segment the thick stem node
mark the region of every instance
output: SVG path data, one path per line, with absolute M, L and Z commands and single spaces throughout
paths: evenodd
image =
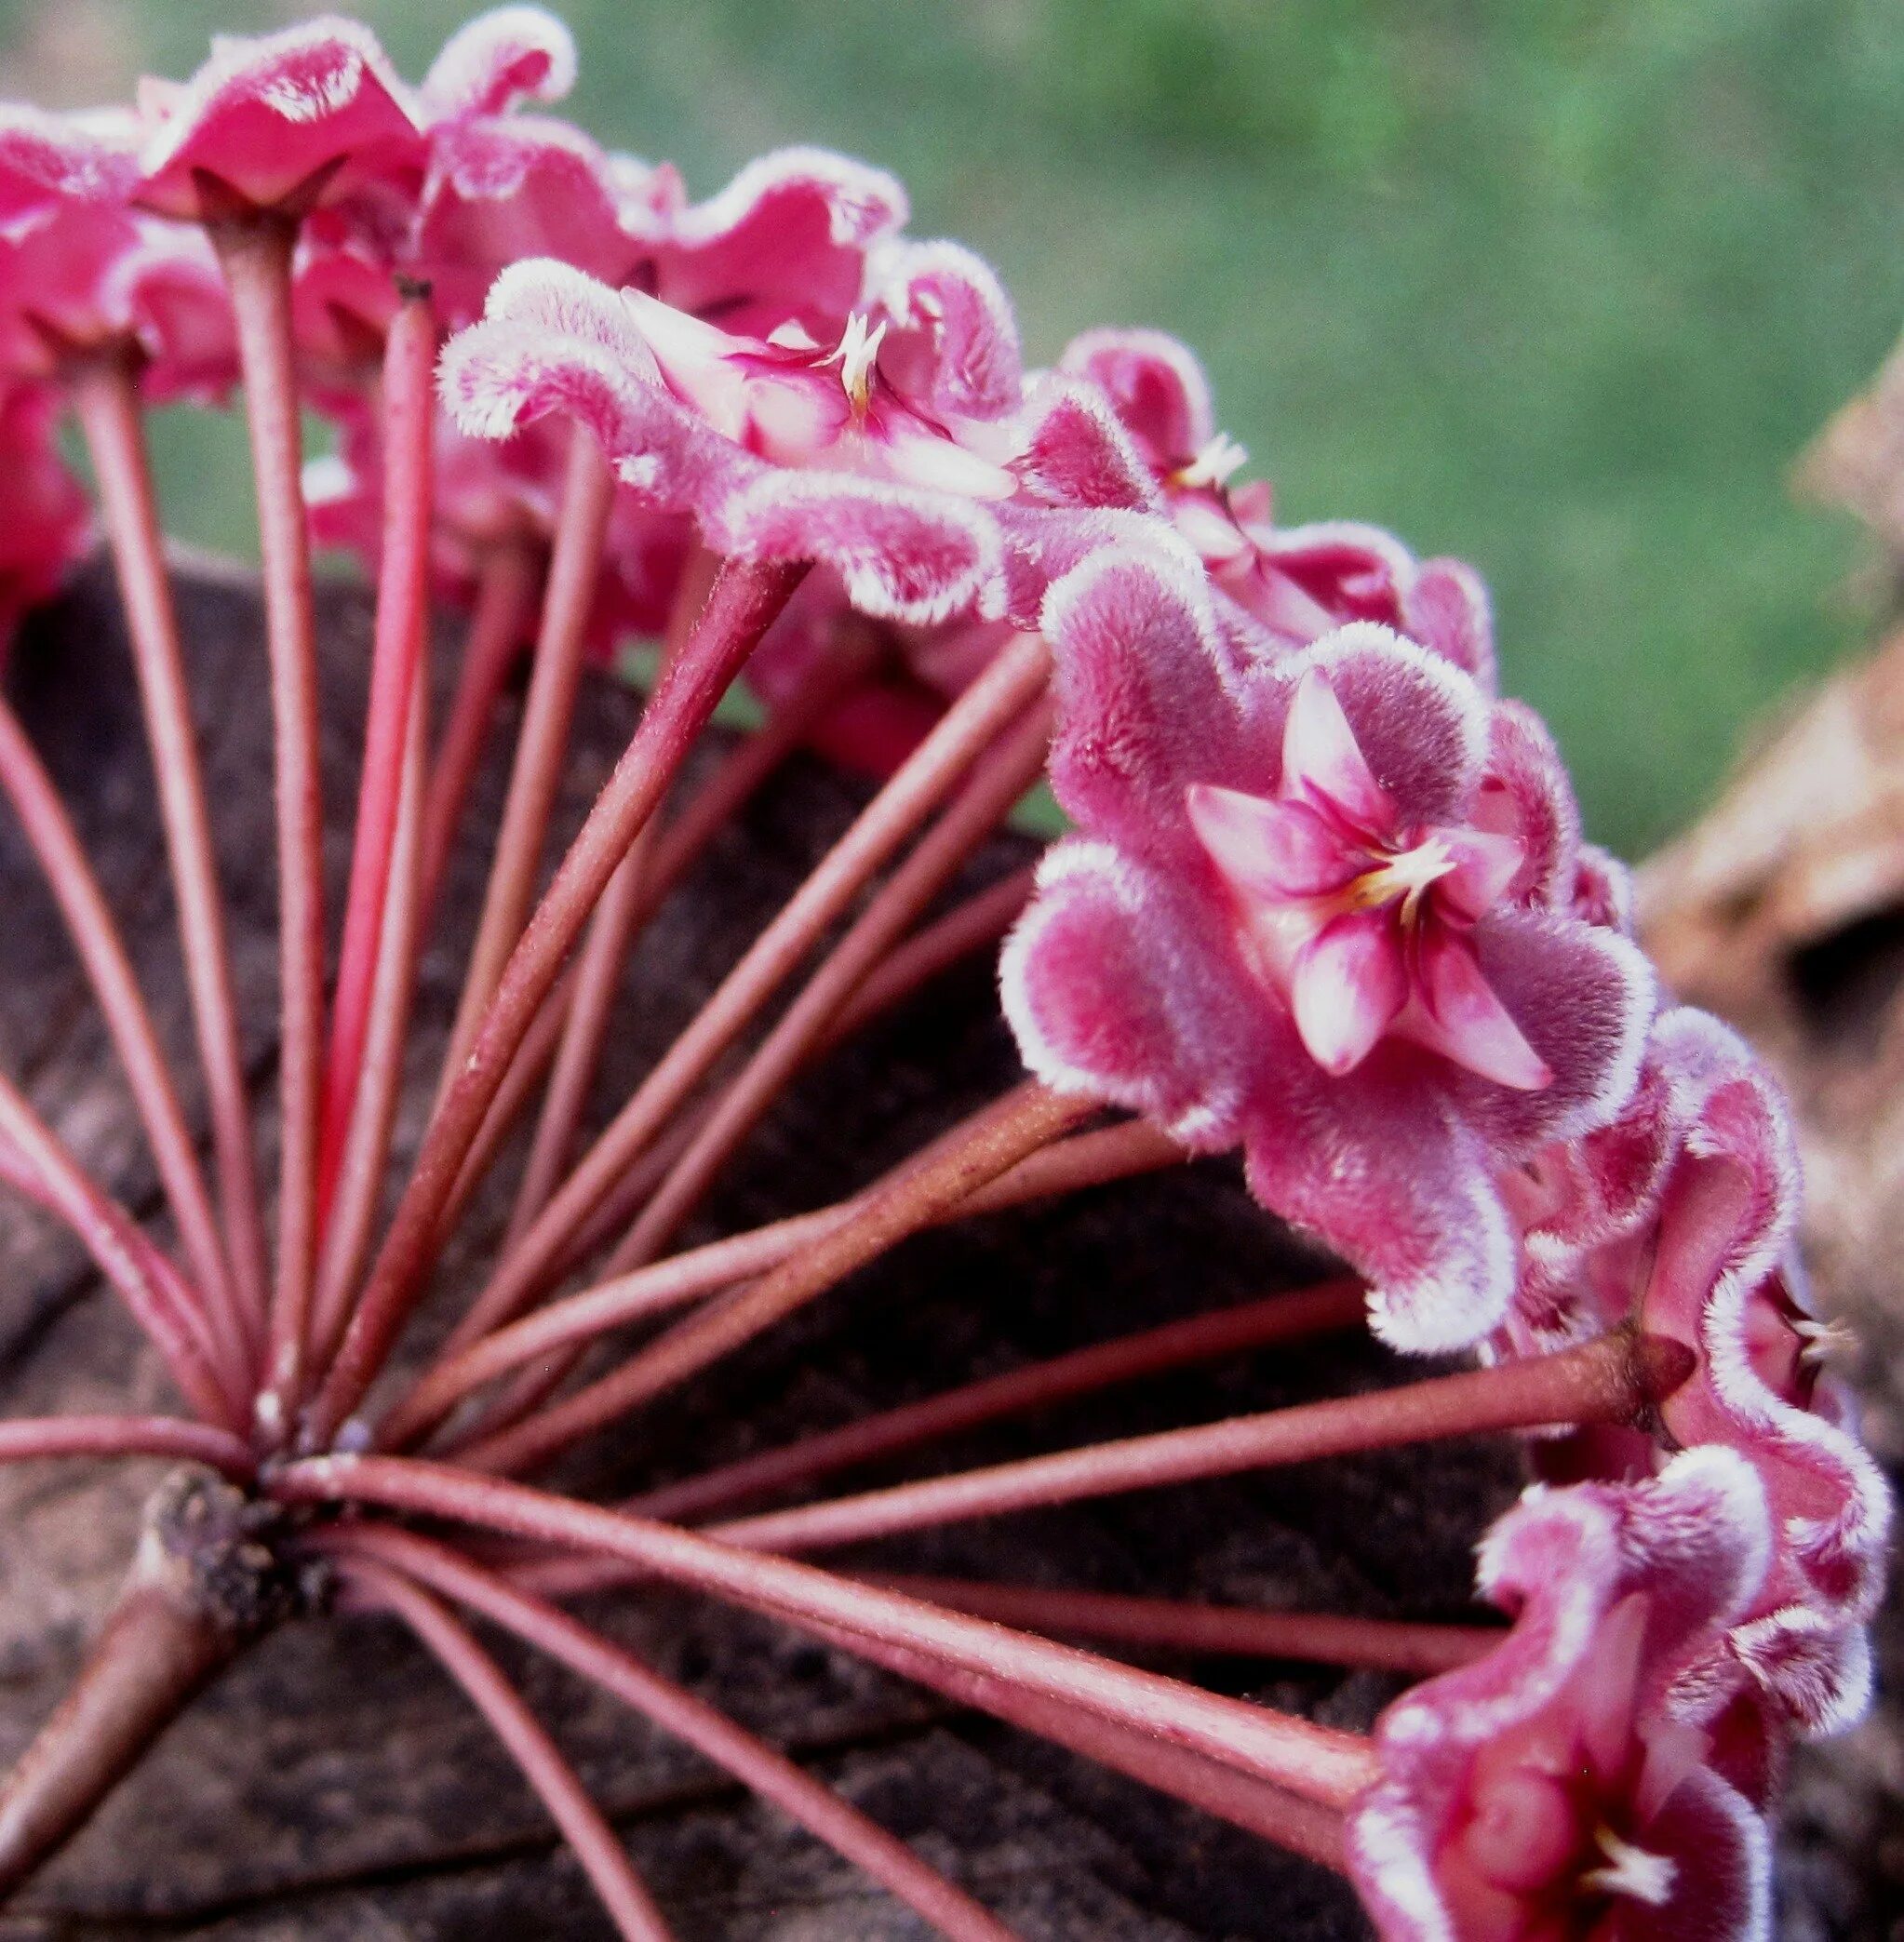
M 282 1515 L 203 1471 L 180 1470 L 168 1477 L 149 1505 L 142 1536 L 125 1587 L 78 1679 L 0 1788 L 0 1898 L 10 1895 L 76 1834 L 177 1716 L 251 1641 L 309 1602 L 317 1580 L 281 1560 L 272 1540 Z

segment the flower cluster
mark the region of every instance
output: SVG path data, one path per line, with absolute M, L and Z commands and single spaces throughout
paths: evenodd
M 1589 845 L 1549 734 L 1524 705 L 1495 698 L 1488 610 L 1473 573 L 1359 529 L 1274 529 L 1264 502 L 1211 478 L 1239 456 L 1212 436 L 1206 389 L 1187 352 L 1149 336 L 1095 333 L 1066 361 L 1101 382 L 1152 465 L 1174 527 L 1200 562 L 1124 546 L 1091 556 L 1055 585 L 1044 607 L 1062 702 L 1050 776 L 1080 833 L 1055 845 L 1003 959 L 1004 1001 L 1027 1063 L 1051 1083 L 1141 1112 L 1197 1151 L 1241 1146 L 1255 1195 L 1366 1276 L 1374 1328 L 1410 1352 L 1474 1348 L 1503 1368 L 1629 1331 L 1683 1346 L 1689 1373 L 1644 1416 L 1535 1440 L 1535 1465 L 1568 1485 L 1538 1492 L 1483 1547 L 1482 1589 L 1518 1616 L 1508 1644 L 1406 1698 L 1378 1734 L 1386 1775 L 1358 1818 L 1357 1871 L 1385 1933 L 1410 1937 L 1763 1934 L 1767 1842 L 1759 1821 L 1785 1738 L 1853 1724 L 1870 1705 L 1868 1622 L 1880 1594 L 1890 1500 L 1843 1390 L 1819 1371 L 1831 1331 L 1811 1316 L 1793 1244 L 1799 1175 L 1786 1105 L 1763 1065 L 1716 1020 L 1657 1005 L 1618 864 Z M 1741 1793 L 1700 1750 L 1722 1718 L 1723 1751 L 1760 1777 Z M 1699 1477 L 1712 1526 L 1687 1547 L 1679 1502 Z M 1636 1615 L 1649 1600 L 1675 1612 L 1669 1634 Z M 1571 1535 L 1589 1518 L 1619 1534 L 1589 1546 Z
M 1387 1345 L 1480 1364 L 1421 1403 L 1423 1435 L 1517 1427 L 1542 1479 L 1482 1543 L 1480 1589 L 1513 1621 L 1479 1656 L 1409 1691 L 1353 1749 L 1140 1676 L 1093 1672 L 1089 1752 L 1196 1799 L 1213 1758 L 1338 1817 L 1334 1841 L 1292 1822 L 1291 1843 L 1343 1862 L 1389 1938 L 1749 1938 L 1765 1933 L 1769 1815 L 1787 1743 L 1861 1716 L 1889 1501 L 1824 1358 L 1793 1245 L 1798 1175 L 1785 1105 L 1752 1052 L 1710 1018 L 1661 1005 L 1618 864 L 1585 840 L 1568 774 L 1543 722 L 1498 690 L 1492 615 L 1478 574 L 1350 522 L 1282 526 L 1187 348 L 1153 331 L 1094 329 L 1032 370 L 999 279 L 961 245 L 912 236 L 905 190 L 880 169 L 809 148 L 770 154 L 698 203 L 672 167 L 610 153 L 547 111 L 574 79 L 569 34 L 539 8 L 511 6 L 471 23 L 411 86 L 362 27 L 330 19 L 216 47 L 198 75 L 97 115 L 0 110 L 0 624 L 55 586 L 88 524 L 54 438 L 68 402 L 87 435 L 135 625 L 215 1118 L 218 1212 L 74 854 L 47 841 L 168 1179 L 189 1276 L 126 1233 L 9 1089 L 0 1095 L 7 1176 L 87 1231 L 246 1489 L 361 1517 L 298 1528 L 354 1585 L 442 1640 L 435 1595 L 526 1599 L 399 1523 L 464 1520 L 729 1592 L 1062 1738 L 1071 1660 L 871 1587 L 744 1556 L 1078 1494 L 1076 1480 L 974 1475 L 956 1514 L 901 1491 L 689 1540 L 496 1482 L 488 1495 L 397 1453 L 431 1435 L 473 1475 L 525 1468 L 686 1377 L 1107 1107 L 1133 1117 L 1103 1170 L 1235 1150 L 1261 1206 L 1347 1263 Z M 944 958 L 1002 935 L 1002 1008 L 1034 1082 L 1021 1100 L 719 1281 L 655 1256 L 778 1087 L 835 1029 L 1040 764 L 1071 824 L 1017 904 L 956 912 Z M 269 1293 L 217 901 L 137 422 L 146 404 L 221 398 L 242 381 L 255 437 L 278 740 L 284 1045 L 277 1255 Z M 622 955 L 708 824 L 691 805 L 650 850 L 639 841 L 722 690 L 750 681 L 771 721 L 704 799 L 731 806 L 779 746 L 805 743 L 885 784 L 868 810 L 579 1163 L 568 1164 Z M 437 1107 L 381 1246 L 373 1250 L 414 953 L 471 765 L 514 657 L 537 644 L 508 806 Z M 326 999 L 307 547 L 313 539 L 359 553 L 381 589 L 356 840 L 334 998 Z M 411 1391 L 380 1419 L 364 1412 L 491 1139 L 550 1065 L 556 1074 L 495 1273 Z M 636 739 L 539 905 L 538 866 L 582 662 L 639 634 L 663 641 L 662 673 Z M 730 1290 L 588 1387 L 473 1397 L 505 1372 L 546 1368 L 622 1323 Z M 438 751 L 422 733 L 429 599 L 475 609 L 466 664 Z M 720 1063 L 776 989 L 838 922 L 844 936 L 730 1085 Z M 888 1879 L 961 1935 L 991 1933 L 954 1891 L 878 1848 Z M 1186 1443 L 1120 1454 L 1124 1486 L 1197 1476 Z M 583 1840 L 626 1934 L 642 1891 Z M 298 476 L 299 409 L 329 421 L 336 448 Z M 605 1279 L 538 1308 L 598 1248 Z M 45 809 L 29 765 L 7 752 L 8 789 Z M 924 829 L 861 912 L 856 897 Z M 1366 1398 L 1367 1441 L 1395 1440 Z

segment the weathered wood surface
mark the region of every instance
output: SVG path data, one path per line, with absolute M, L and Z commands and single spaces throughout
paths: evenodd
M 0 1937 L 589 1937 L 608 1933 L 582 1881 L 477 1720 L 393 1625 L 314 1621 L 273 1636 L 184 1720 L 58 1866 L 0 1923 Z M 685 1599 L 647 1595 L 608 1602 L 592 1615 L 836 1783 L 1034 1938 L 1342 1938 L 1364 1932 L 1344 1890 L 1323 1874 L 1028 1739 L 943 1706 L 774 1627 Z M 579 1479 L 604 1490 L 677 1473 L 991 1369 L 1289 1282 L 1305 1268 L 1221 1170 L 1202 1169 L 920 1239 L 588 1458 Z M 1303 1602 L 1405 1616 L 1463 1613 L 1471 1538 L 1517 1481 L 1502 1450 L 1458 1447 L 1160 1493 L 888 1546 L 892 1563 L 1058 1584 Z M 589 1689 L 505 1652 L 612 1815 L 684 1938 L 910 1938 L 921 1925 L 805 1838 Z M 974 969 L 840 1053 L 784 1103 L 707 1213 L 708 1234 L 833 1199 L 1005 1083 L 1013 1067 L 984 973 Z M 19 645 L 11 685 L 100 861 L 169 1044 L 189 1042 L 152 790 L 114 604 L 96 569 Z M 56 1699 L 120 1574 L 150 1468 L 60 1466 L 0 1470 L 0 1761 L 10 1759 Z M 767 795 L 656 924 L 636 959 L 611 1049 L 612 1080 L 624 1092 L 856 802 L 847 783 L 805 766 Z M 65 1137 L 133 1204 L 150 1203 L 154 1177 L 51 909 L 9 824 L 0 828 L 0 1053 Z M 183 590 L 254 1061 L 268 1076 L 274 957 L 263 654 L 248 590 L 199 578 Z M 162 1402 L 161 1377 L 73 1248 L 35 1215 L 0 1211 L 0 1413 Z M 1258 1357 L 964 1440 L 944 1453 L 969 1461 L 1213 1415 L 1375 1380 L 1383 1359 L 1362 1345 Z M 1874 1935 L 1869 1742 L 1857 1763 L 1813 1764 L 1790 1935 Z M 326 593 L 332 883 L 341 881 L 367 618 L 359 596 Z M 1185 1665 L 1208 1683 L 1363 1725 L 1388 1694 L 1385 1681 L 1238 1662 Z M 428 964 L 413 1079 L 433 1076 L 482 871 L 466 848 Z M 572 822 L 625 735 L 634 703 L 605 683 L 586 694 L 564 811 Z M 464 1289 L 506 1209 L 506 1168 L 443 1280 Z M 492 767 L 480 824 L 501 793 Z M 986 870 L 1020 860 L 1000 843 Z

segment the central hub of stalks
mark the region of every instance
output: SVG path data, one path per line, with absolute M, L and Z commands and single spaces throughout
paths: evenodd
M 286 1541 L 293 1527 L 286 1513 L 210 1473 L 181 1468 L 167 1477 L 147 1506 L 141 1539 L 127 1580 L 77 1681 L 0 1788 L 0 1898 L 14 1890 L 74 1835 L 175 1718 L 248 1643 L 286 1620 L 312 1610 L 322 1597 L 322 1578 L 308 1562 L 293 1559 Z

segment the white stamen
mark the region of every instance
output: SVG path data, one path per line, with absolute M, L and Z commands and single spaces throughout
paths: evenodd
M 839 361 L 841 384 L 854 410 L 864 410 L 870 398 L 874 370 L 888 325 L 884 320 L 875 328 L 869 329 L 866 315 L 855 312 L 849 318 L 839 346 L 833 355 Z
M 1596 1829 L 1596 1841 L 1608 1864 L 1580 1876 L 1581 1885 L 1595 1891 L 1633 1899 L 1652 1908 L 1663 1908 L 1671 1897 L 1678 1866 L 1670 1857 L 1651 1853 L 1626 1841 L 1604 1825 Z
M 1841 1320 L 1819 1320 L 1807 1318 L 1795 1320 L 1791 1325 L 1801 1343 L 1798 1359 L 1801 1365 L 1809 1368 L 1823 1366 L 1835 1359 L 1853 1355 L 1859 1346 L 1856 1332 Z
M 1219 432 L 1207 441 L 1187 464 L 1178 469 L 1174 482 L 1182 488 L 1192 489 L 1202 488 L 1220 489 L 1248 460 L 1248 450 L 1226 433 Z
M 1366 909 L 1399 901 L 1405 903 L 1404 916 L 1413 917 L 1427 889 L 1456 868 L 1455 860 L 1439 838 L 1430 837 L 1414 848 L 1395 853 L 1357 879 L 1350 893 L 1356 906 Z

